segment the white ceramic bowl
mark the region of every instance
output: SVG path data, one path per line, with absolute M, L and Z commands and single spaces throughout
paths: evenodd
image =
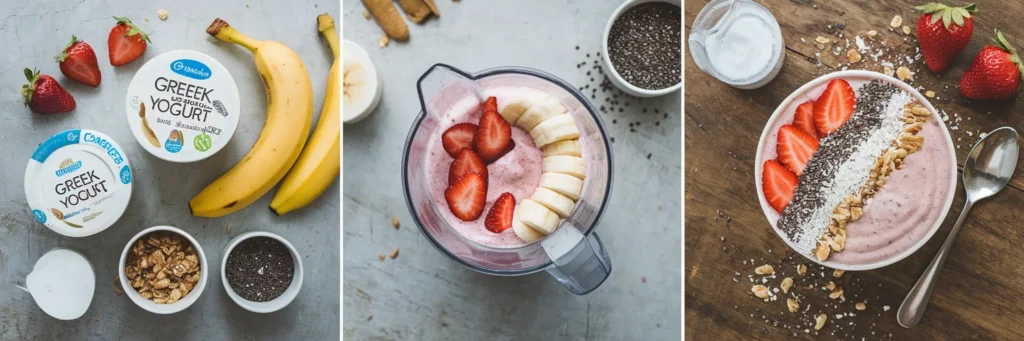
M 641 4 L 655 2 L 662 2 L 672 4 L 682 8 L 682 0 L 627 0 L 614 11 L 607 23 L 603 34 L 601 50 L 602 55 L 601 57 L 610 80 L 612 84 L 622 91 L 634 96 L 647 98 L 665 95 L 676 91 L 681 88 L 681 81 L 667 88 L 654 90 L 644 89 L 633 85 L 624 80 L 615 69 L 609 57 L 608 44 L 608 40 L 611 28 L 620 15 L 630 8 Z
M 760 138 L 755 159 L 755 170 L 754 174 L 756 189 L 761 208 L 776 234 L 791 248 L 795 249 L 793 245 L 772 222 L 778 220 L 780 214 L 771 207 L 765 198 L 762 188 L 762 176 L 764 159 L 763 148 L 775 148 L 775 133 L 781 125 L 778 121 L 791 122 L 795 109 L 794 101 L 803 101 L 807 99 L 800 97 L 820 87 L 822 90 L 826 84 L 833 79 L 840 78 L 851 80 L 882 80 L 897 86 L 919 102 L 924 104 L 932 114 L 932 119 L 942 121 L 936 110 L 927 99 L 911 86 L 895 78 L 877 72 L 857 70 L 849 70 L 830 73 L 817 78 L 805 84 L 788 96 L 777 108 L 766 124 Z M 904 259 L 918 250 L 933 236 L 942 224 L 952 204 L 953 199 L 956 193 L 957 179 L 957 170 L 955 149 L 947 128 L 943 125 L 942 133 L 949 152 L 948 160 L 952 174 L 947 197 L 936 221 L 930 228 L 926 235 L 911 247 L 898 254 L 874 263 L 854 265 L 842 264 L 827 260 L 821 261 L 809 254 L 800 253 L 806 258 L 814 262 L 830 268 L 852 271 L 862 271 L 880 268 Z
M 269 313 L 282 309 L 292 302 L 299 292 L 301 288 L 304 274 L 301 257 L 293 245 L 279 235 L 268 232 L 256 231 L 244 233 L 233 238 L 228 244 L 223 254 L 220 274 L 222 283 L 229 297 L 237 304 L 243 308 L 250 311 L 260 313 Z M 283 244 L 291 253 L 294 264 L 294 272 L 291 284 L 288 289 L 278 297 L 270 301 L 264 302 L 256 302 L 247 300 L 238 295 L 231 287 L 226 277 L 226 271 L 227 261 L 230 253 L 240 242 L 255 237 L 268 237 L 276 240 Z
M 119 263 L 118 272 L 121 284 L 124 291 L 132 301 L 145 310 L 153 313 L 162 314 L 172 314 L 183 310 L 194 304 L 204 291 L 208 279 L 209 269 L 207 259 L 203 250 L 197 241 L 190 235 L 184 231 L 175 227 L 167 226 L 155 226 L 144 230 L 135 235 L 127 244 L 121 255 Z M 189 241 L 196 251 L 200 261 L 200 280 L 190 292 L 175 303 L 167 304 L 157 304 L 150 300 L 143 298 L 130 284 L 124 273 L 127 256 L 133 244 L 142 237 L 152 232 L 157 232 L 160 231 L 167 231 L 175 233 L 182 236 Z

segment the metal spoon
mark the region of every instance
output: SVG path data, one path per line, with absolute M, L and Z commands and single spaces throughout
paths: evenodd
M 977 201 L 991 196 L 1003 189 L 1012 176 L 1017 163 L 1019 149 L 1017 132 L 1009 127 L 1002 127 L 991 132 L 973 147 L 965 163 L 963 171 L 963 181 L 967 197 L 965 205 L 950 233 L 935 257 L 902 303 L 897 315 L 898 323 L 908 329 L 918 324 L 923 315 L 938 276 L 939 271 L 943 266 L 957 234 L 969 211 Z

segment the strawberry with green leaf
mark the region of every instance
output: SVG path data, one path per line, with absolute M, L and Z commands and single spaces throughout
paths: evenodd
M 27 68 L 23 71 L 29 83 L 22 86 L 21 93 L 25 105 L 29 107 L 32 111 L 41 114 L 48 114 L 69 112 L 75 109 L 76 105 L 74 98 L 52 77 L 48 75 L 42 74 L 37 70 L 34 71 Z
M 945 71 L 951 64 L 957 55 L 967 46 L 973 31 L 972 13 L 977 13 L 977 8 L 973 3 L 960 7 L 953 7 L 939 3 L 930 3 L 915 8 L 925 13 L 917 21 L 917 32 L 922 55 L 929 69 L 937 73 Z
M 61 71 L 65 76 L 78 82 L 93 87 L 98 87 L 101 81 L 101 74 L 98 65 L 97 58 L 94 51 L 90 45 L 77 39 L 77 37 L 73 35 L 71 42 L 64 48 L 60 54 L 55 57 Z
M 131 62 L 143 55 L 147 47 L 147 42 L 150 42 L 147 34 L 143 32 L 131 22 L 128 18 L 120 17 L 114 17 L 117 22 L 115 26 L 110 32 L 108 38 L 108 46 L 109 60 L 112 66 L 121 66 Z
M 996 28 L 994 40 L 997 46 L 986 46 L 979 53 L 970 67 L 964 74 L 960 84 L 960 90 L 966 98 L 974 100 L 1000 100 L 1009 98 L 1015 95 L 1019 90 L 1022 74 L 1024 74 L 1024 64 L 1017 52 L 1000 31 Z

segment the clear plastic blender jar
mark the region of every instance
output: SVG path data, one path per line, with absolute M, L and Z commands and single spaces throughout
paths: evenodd
M 594 106 L 570 84 L 542 71 L 518 67 L 500 67 L 469 73 L 444 64 L 436 64 L 420 77 L 417 85 L 421 109 L 413 124 L 407 139 L 403 155 L 402 178 L 406 200 L 414 221 L 428 239 L 439 251 L 472 270 L 491 275 L 508 276 L 524 275 L 546 270 L 572 292 L 579 295 L 586 294 L 600 286 L 611 272 L 611 261 L 598 236 L 594 231 L 609 201 L 612 182 L 612 160 L 610 143 Z M 427 167 L 427 148 L 431 138 L 439 136 L 439 131 L 448 128 L 441 125 L 445 114 L 456 99 L 472 93 L 483 100 L 481 88 L 510 85 L 536 88 L 558 98 L 566 107 L 577 123 L 581 138 L 589 147 L 589 155 L 585 155 L 588 168 L 588 176 L 576 207 L 556 231 L 538 242 L 517 248 L 495 248 L 472 242 L 453 229 L 442 217 L 440 211 L 448 208 L 438 206 L 431 197 Z

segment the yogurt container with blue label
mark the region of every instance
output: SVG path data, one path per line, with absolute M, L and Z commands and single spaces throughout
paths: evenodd
M 122 148 L 109 136 L 93 130 L 76 129 L 64 131 L 50 137 L 35 150 L 26 168 L 24 187 L 28 203 L 35 219 L 57 233 L 72 237 L 84 237 L 103 231 L 115 223 L 126 210 L 132 193 L 133 173 L 127 156 Z
M 149 60 L 135 75 L 129 87 L 126 99 L 126 112 L 131 130 L 138 141 L 149 153 L 168 161 L 186 163 L 204 159 L 216 153 L 226 145 L 235 131 L 239 120 L 240 100 L 235 81 L 224 66 L 208 55 L 191 50 L 178 50 L 161 54 Z

